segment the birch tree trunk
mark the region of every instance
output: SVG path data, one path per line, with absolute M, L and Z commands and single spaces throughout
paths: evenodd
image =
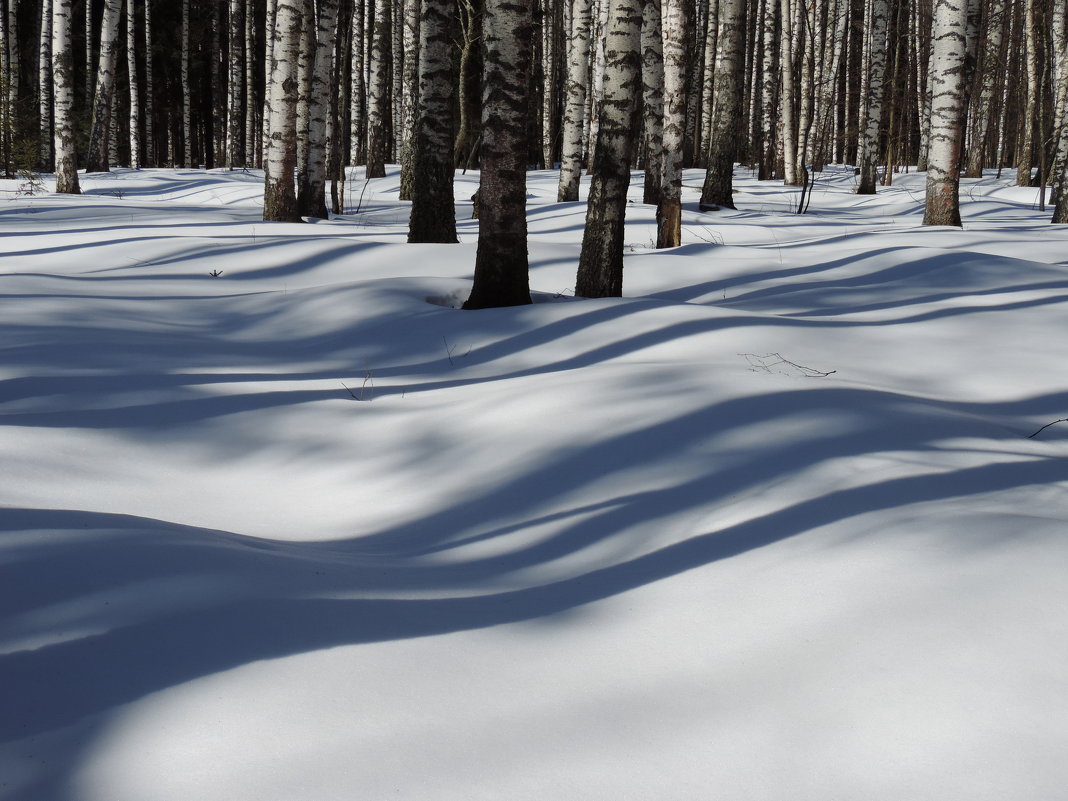
M 154 116 L 154 96 L 153 71 L 154 67 L 152 43 L 152 17 L 151 10 L 152 0 L 145 0 L 144 7 L 144 42 L 145 64 L 145 90 L 143 114 L 144 120 L 144 137 L 145 165 L 150 166 L 157 166 L 157 150 L 154 138 L 155 133 Z
M 763 50 L 761 88 L 761 133 L 763 145 L 758 173 L 758 180 L 768 180 L 774 178 L 778 149 L 778 139 L 776 131 L 777 113 L 779 106 L 779 63 L 780 49 L 777 45 L 776 34 L 778 13 L 780 6 L 779 0 L 766 0 L 762 22 L 762 44 Z
M 392 63 L 391 50 L 391 23 L 390 0 L 374 0 L 374 23 L 371 44 L 370 68 L 369 72 L 367 121 L 368 135 L 366 173 L 367 178 L 385 177 L 385 162 L 388 146 L 386 139 L 388 118 L 392 101 L 389 91 L 389 71 Z
M 916 104 L 920 130 L 917 170 L 926 172 L 930 145 L 932 102 L 930 75 L 931 71 L 931 52 L 930 33 L 933 25 L 930 14 L 930 6 L 928 0 L 917 0 L 914 7 L 913 24 L 913 38 L 915 50 L 916 87 Z
M 141 108 L 137 76 L 136 43 L 136 17 L 135 0 L 127 0 L 126 6 L 127 24 L 127 58 L 129 93 L 129 116 L 128 120 L 129 130 L 130 167 L 135 170 L 141 167 L 141 145 L 140 120 Z
M 252 0 L 242 0 L 244 24 L 244 84 L 245 88 L 244 105 L 244 133 L 243 160 L 241 164 L 245 167 L 257 166 L 262 163 L 262 151 L 257 145 L 260 139 L 257 123 L 257 112 L 254 63 L 255 55 L 255 42 Z
M 741 108 L 740 76 L 743 65 L 744 27 L 744 0 L 720 0 L 719 30 L 715 74 L 715 102 L 707 168 L 700 202 L 702 210 L 724 207 L 734 209 L 732 180 Z
M 559 72 L 557 49 L 559 40 L 560 4 L 557 0 L 542 0 L 542 16 L 541 43 L 544 83 L 541 108 L 542 158 L 547 169 L 552 169 L 556 147 L 557 131 L 557 115 Z
M 226 139 L 226 166 L 232 170 L 244 164 L 244 127 L 242 117 L 242 81 L 244 74 L 244 60 L 252 57 L 244 53 L 245 33 L 244 0 L 230 0 L 229 5 L 228 30 L 228 61 Z
M 181 48 L 180 73 L 182 93 L 182 116 L 183 150 L 182 166 L 188 168 L 193 166 L 192 145 L 193 132 L 192 127 L 192 97 L 189 71 L 190 55 L 190 0 L 182 0 L 181 11 Z
M 1003 33 L 1006 19 L 1006 0 L 989 0 L 985 40 L 979 67 L 979 91 L 973 106 L 974 111 L 970 118 L 971 133 L 969 137 L 970 145 L 964 177 L 981 178 L 990 143 L 991 120 L 1002 48 Z
M 72 0 L 48 0 L 52 7 L 52 44 L 54 96 L 54 130 L 56 165 L 56 193 L 80 194 L 75 139 L 73 56 L 71 43 L 72 17 Z
M 270 110 L 266 125 L 268 144 L 264 165 L 265 177 L 264 206 L 264 221 L 302 221 L 297 211 L 295 187 L 296 150 L 296 108 L 298 88 L 298 61 L 303 19 L 307 0 L 277 0 L 274 23 L 270 44 L 270 73 L 268 105 Z
M 935 0 L 932 27 L 932 46 L 930 80 L 932 97 L 930 145 L 928 163 L 924 225 L 940 225 L 961 226 L 959 206 L 959 174 L 966 46 L 967 4 L 964 0 Z
M 89 144 L 86 160 L 86 169 L 90 172 L 108 171 L 108 152 L 111 121 L 112 100 L 118 51 L 118 30 L 121 5 L 119 0 L 105 0 L 103 21 L 102 21 L 100 50 Z
M 484 63 L 479 233 L 472 293 L 462 308 L 469 309 L 530 304 L 525 206 L 526 182 L 525 166 L 528 151 L 529 77 L 532 63 L 532 0 L 487 0 L 483 22 Z
M 1017 150 L 1017 168 L 1016 185 L 1028 187 L 1031 183 L 1031 174 L 1035 148 L 1034 126 L 1039 100 L 1039 76 L 1038 53 L 1035 18 L 1035 0 L 1024 0 L 1021 13 L 1024 32 L 1024 65 L 1026 92 L 1021 124 L 1021 138 Z
M 585 109 L 589 83 L 590 31 L 592 12 L 592 0 L 574 0 L 572 7 L 572 21 L 569 47 L 560 176 L 557 198 L 559 202 L 575 202 L 578 197 L 583 151 L 583 132 L 585 120 Z
M 640 41 L 642 93 L 644 109 L 643 120 L 644 126 L 645 178 L 643 190 L 643 203 L 658 205 L 661 197 L 664 148 L 663 136 L 664 88 L 663 39 L 660 0 L 646 0 L 643 5 L 643 18 Z
M 420 25 L 421 11 L 420 0 L 404 0 L 403 33 L 403 63 L 401 79 L 403 90 L 401 94 L 400 135 L 400 155 L 401 168 L 399 200 L 412 200 L 414 189 L 414 137 L 419 91 Z
M 457 243 L 454 192 L 454 163 L 452 129 L 454 86 L 452 72 L 453 51 L 450 27 L 452 8 L 451 0 L 422 0 L 422 17 L 419 29 L 419 89 L 412 170 L 413 186 L 408 242 Z
M 801 185 L 801 179 L 798 161 L 798 135 L 795 109 L 796 99 L 796 85 L 794 67 L 794 4 L 801 0 L 780 0 L 781 31 L 780 36 L 780 73 L 781 79 L 780 112 L 780 133 L 783 147 L 784 181 L 785 185 Z
M 886 69 L 887 0 L 869 0 L 866 9 L 866 34 L 869 38 L 864 67 L 867 77 L 868 90 L 860 132 L 858 163 L 860 173 L 856 194 L 875 194 L 876 190 L 879 137 L 882 114 L 883 87 Z
M 52 0 L 43 0 L 41 5 L 38 74 L 39 130 L 39 165 L 44 172 L 52 172 L 54 163 L 53 154 L 53 137 L 52 133 L 53 115 L 52 48 Z
M 338 0 L 319 0 L 316 18 L 314 61 L 309 109 L 309 132 L 305 166 L 302 172 L 304 178 L 298 190 L 298 206 L 300 215 L 324 218 L 328 216 L 326 205 L 326 184 L 327 166 L 326 162 L 328 119 L 331 95 L 331 81 L 333 72 L 334 42 L 337 26 Z
M 364 0 L 354 0 L 353 12 L 351 24 L 352 51 L 350 121 L 350 129 L 351 165 L 363 163 L 366 119 L 365 92 L 365 17 L 366 5 Z
M 685 0 L 664 0 L 664 13 L 662 21 L 663 39 L 663 64 L 664 82 L 662 168 L 661 172 L 662 186 L 657 213 L 657 248 L 678 247 L 681 243 L 681 202 L 682 172 L 687 106 L 687 91 L 689 49 L 687 32 L 690 21 Z
M 630 179 L 630 156 L 632 151 L 640 78 L 639 50 L 642 13 L 638 0 L 610 0 L 608 22 L 605 31 L 604 93 L 593 160 L 590 194 L 575 289 L 576 295 L 586 297 L 618 297 L 622 295 L 625 210 Z
M 1054 100 L 1054 128 L 1056 145 L 1052 169 L 1055 213 L 1052 222 L 1068 223 L 1068 201 L 1065 197 L 1068 192 L 1066 181 L 1068 177 L 1068 2 L 1064 0 L 1053 0 L 1052 19 L 1052 28 L 1053 62 L 1052 66 L 1053 84 L 1056 92 Z
M 13 110 L 10 106 L 8 87 L 10 70 L 9 35 L 7 25 L 7 19 L 4 9 L 0 5 L 0 174 L 4 177 L 13 177 L 14 173 L 11 156 L 11 130 L 13 119 Z

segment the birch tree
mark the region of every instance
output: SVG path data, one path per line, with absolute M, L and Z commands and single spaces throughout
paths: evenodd
M 244 61 L 252 55 L 245 53 L 245 35 L 244 0 L 229 0 L 228 29 L 228 51 L 226 137 L 226 166 L 232 170 L 244 163 L 244 135 L 242 93 L 242 82 L 244 75 Z
M 463 308 L 469 309 L 530 304 L 525 206 L 527 142 L 529 106 L 529 76 L 532 64 L 532 0 L 487 0 L 483 22 L 483 92 L 479 235 L 472 292 Z
M 719 0 L 719 29 L 715 70 L 715 102 L 708 154 L 708 162 L 700 203 L 702 208 L 709 209 L 724 207 L 734 209 L 732 180 L 741 110 L 740 80 L 744 63 L 744 0 Z
M 643 203 L 659 205 L 662 189 L 662 174 L 664 163 L 663 118 L 664 108 L 664 80 L 663 37 L 660 0 L 645 0 L 643 7 L 643 17 L 640 40 L 642 95 L 644 108 L 643 125 L 645 160 L 645 181 L 643 189 Z
M 577 202 L 583 153 L 583 134 L 585 119 L 585 110 L 589 84 L 590 32 L 592 13 L 592 0 L 573 0 L 568 55 L 560 175 L 557 199 L 561 202 Z
M 52 65 L 54 108 L 54 144 L 56 163 L 56 192 L 66 194 L 80 194 L 75 137 L 73 56 L 71 43 L 72 21 L 72 0 L 47 0 L 52 7 Z
M 367 121 L 367 149 L 366 178 L 384 177 L 388 145 L 386 135 L 392 100 L 389 90 L 389 73 L 392 61 L 391 51 L 392 33 L 390 0 L 374 0 L 374 21 L 371 41 L 368 86 Z
M 127 59 L 129 94 L 129 110 L 128 125 L 129 131 L 130 165 L 131 169 L 139 169 L 141 165 L 140 155 L 141 149 L 140 117 L 141 113 L 141 108 L 137 74 L 136 45 L 136 25 L 135 0 L 127 0 L 126 5 L 127 27 Z
M 685 0 L 664 0 L 664 13 L 662 18 L 664 79 L 662 160 L 661 179 L 662 185 L 657 212 L 657 248 L 675 247 L 681 245 L 681 195 L 686 113 L 689 50 L 687 33 L 691 18 Z
M 866 33 L 868 41 L 865 51 L 865 71 L 867 75 L 867 91 L 864 95 L 867 101 L 862 104 L 862 114 L 858 152 L 859 183 L 856 190 L 856 194 L 875 194 L 876 188 L 879 139 L 883 108 L 883 89 L 887 56 L 887 0 L 869 0 L 866 4 Z
M 333 72 L 334 42 L 338 13 L 338 0 L 319 0 L 314 31 L 314 51 L 308 115 L 308 137 L 304 163 L 301 170 L 302 180 L 298 190 L 298 213 L 304 216 L 327 218 L 326 197 L 326 159 L 331 80 Z
M 959 203 L 959 174 L 966 46 L 967 4 L 964 0 L 935 0 L 933 12 L 930 80 L 932 100 L 931 105 L 931 126 L 926 191 L 924 225 L 940 225 L 961 226 Z
M 268 144 L 264 162 L 265 181 L 264 202 L 264 220 L 297 222 L 301 219 L 297 211 L 295 185 L 296 151 L 296 108 L 298 88 L 298 65 L 300 41 L 307 0 L 277 0 L 270 43 L 270 66 L 268 107 L 270 111 L 266 124 Z
M 145 163 L 149 166 L 155 166 L 157 162 L 156 149 L 154 138 L 155 131 L 154 124 L 153 48 L 151 0 L 145 0 L 144 7 L 144 24 L 145 88 L 143 117 L 144 121 L 144 139 Z
M 419 30 L 418 98 L 413 147 L 413 187 L 408 242 L 457 242 L 453 183 L 454 167 L 452 128 L 454 86 L 452 78 L 452 59 L 453 51 L 450 27 L 452 8 L 451 0 L 421 0 L 422 12 Z
M 781 82 L 780 105 L 780 133 L 784 170 L 784 181 L 786 185 L 798 185 L 802 182 L 799 168 L 798 133 L 796 114 L 796 101 L 797 97 L 796 76 L 794 67 L 796 27 L 794 21 L 795 4 L 802 0 L 780 0 L 780 72 Z M 737 2 L 737 0 L 721 0 L 721 2 Z
M 180 74 L 182 97 L 182 132 L 183 150 L 182 167 L 193 167 L 192 144 L 192 95 L 189 68 L 190 64 L 190 0 L 182 0 L 181 9 L 181 41 Z
M 52 128 L 53 110 L 52 55 L 52 9 L 50 0 L 42 0 L 41 7 L 39 40 L 38 71 L 39 165 L 44 172 L 51 172 L 53 168 L 53 145 Z
M 419 96 L 419 68 L 421 0 L 404 0 L 402 41 L 403 45 L 403 60 L 401 80 L 402 87 L 400 111 L 401 115 L 401 139 L 399 153 L 401 168 L 399 200 L 412 200 L 414 191 L 414 150 L 415 123 L 417 112 L 417 100 Z
M 108 171 L 108 148 L 111 125 L 112 103 L 118 52 L 118 32 L 121 9 L 121 0 L 105 0 L 101 32 L 98 64 L 89 143 L 86 159 L 86 167 L 89 172 Z
M 638 0 L 609 0 L 609 14 L 604 39 L 604 80 L 599 123 L 593 158 L 590 193 L 575 289 L 576 295 L 586 297 L 617 297 L 622 295 L 625 210 L 630 179 L 630 155 L 633 148 L 634 116 L 638 107 L 635 100 L 640 90 L 639 48 L 642 13 Z

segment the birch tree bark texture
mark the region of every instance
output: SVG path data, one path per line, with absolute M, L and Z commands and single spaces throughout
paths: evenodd
M 319 0 L 315 14 L 314 37 L 314 50 L 308 106 L 308 137 L 304 156 L 305 162 L 300 170 L 301 182 L 298 188 L 298 214 L 322 218 L 327 218 L 326 195 L 328 121 L 334 52 L 334 40 L 339 9 L 338 0 Z
M 529 79 L 532 57 L 532 0 L 486 0 L 483 28 L 483 94 L 479 234 L 472 293 L 462 308 L 470 309 L 530 304 L 525 206 L 526 184 L 526 161 L 528 150 Z
M 643 203 L 658 205 L 661 197 L 664 156 L 663 128 L 664 122 L 664 47 L 660 0 L 646 0 L 643 4 L 643 18 L 640 39 L 641 77 L 644 110 L 643 115 L 643 145 L 645 153 L 645 181 L 643 189 Z
M 371 43 L 368 85 L 367 128 L 368 141 L 367 149 L 366 178 L 384 177 L 387 152 L 386 131 L 392 105 L 392 98 L 389 92 L 389 74 L 392 63 L 391 49 L 392 27 L 391 0 L 375 0 L 373 29 Z
M 72 0 L 45 0 L 52 4 L 52 34 L 54 118 L 54 141 L 56 164 L 56 193 L 80 194 L 75 140 L 73 56 L 71 43 L 72 19 Z
M 89 143 L 86 159 L 86 169 L 91 172 L 108 171 L 108 142 L 111 123 L 112 97 L 113 93 L 118 52 L 118 34 L 121 0 L 105 0 L 101 32 L 99 58 Z
M 141 109 L 138 86 L 137 74 L 136 43 L 136 25 L 135 0 L 127 0 L 126 5 L 127 29 L 127 66 L 128 70 L 129 98 L 128 130 L 130 154 L 130 168 L 139 169 L 141 165 L 141 148 L 140 119 Z
M 53 138 L 52 134 L 53 86 L 51 73 L 52 69 L 52 17 L 51 0 L 42 0 L 40 19 L 40 33 L 39 40 L 40 48 L 38 64 L 39 142 L 39 165 L 44 172 L 53 172 Z
M 863 66 L 868 76 L 868 89 L 866 101 L 863 105 L 865 118 L 861 120 L 858 160 L 860 179 L 856 190 L 856 194 L 876 194 L 878 149 L 883 100 L 883 90 L 887 56 L 887 0 L 870 0 L 866 5 L 867 26 L 865 34 L 870 40 L 865 50 L 866 62 Z
M 622 295 L 625 208 L 630 178 L 630 155 L 632 151 L 638 98 L 641 92 L 639 54 L 642 11 L 638 0 L 609 0 L 608 20 L 604 37 L 604 84 L 600 117 L 593 157 L 590 193 L 575 289 L 576 295 L 586 297 L 618 297 Z
M 959 174 L 966 46 L 967 0 L 935 0 L 932 23 L 930 84 L 931 92 L 931 116 L 924 225 L 938 225 L 961 226 L 959 206 Z
M 719 0 L 719 29 L 715 75 L 715 105 L 709 145 L 708 164 L 700 202 L 701 208 L 710 210 L 722 207 L 734 209 L 732 180 L 741 107 L 740 79 L 744 62 L 745 0 Z
M 689 54 L 688 31 L 691 16 L 688 12 L 688 3 L 683 0 L 664 0 L 664 9 L 661 22 L 663 37 L 663 68 L 664 78 L 661 189 L 657 211 L 657 248 L 678 247 L 681 243 L 681 201 L 682 173 L 687 105 L 687 78 Z
M 414 129 L 412 178 L 413 186 L 408 242 L 457 243 L 453 181 L 454 167 L 452 128 L 454 86 L 452 76 L 451 0 L 421 0 L 421 20 L 419 30 L 418 94 L 417 113 Z
M 585 120 L 585 109 L 590 77 L 589 61 L 590 55 L 592 4 L 591 0 L 573 0 L 570 38 L 568 52 L 565 105 L 562 129 L 561 165 L 557 200 L 561 202 L 577 202 L 583 154 L 583 132 Z
M 296 148 L 296 110 L 299 80 L 298 69 L 300 39 L 307 0 L 278 0 L 269 45 L 269 86 L 266 154 L 264 160 L 265 183 L 264 196 L 264 221 L 301 222 L 297 209 L 295 188 Z

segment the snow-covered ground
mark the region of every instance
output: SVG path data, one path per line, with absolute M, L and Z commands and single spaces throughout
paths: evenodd
M 460 245 L 409 245 L 396 177 L 350 184 L 349 215 L 307 226 L 261 222 L 261 175 L 220 171 L 121 171 L 83 177 L 84 197 L 18 194 L 19 182 L 0 182 L 0 798 L 33 801 L 507 801 L 711 799 L 769 801 L 1054 800 L 1068 797 L 1068 423 L 1039 428 L 1068 414 L 1068 227 L 1049 226 L 1033 191 L 992 176 L 962 185 L 964 230 L 921 227 L 924 175 L 906 174 L 873 197 L 854 196 L 851 169 L 819 175 L 809 215 L 791 214 L 797 192 L 738 172 L 737 211 L 697 212 L 700 172 L 687 172 L 683 247 L 655 252 L 653 210 L 635 201 L 628 210 L 625 299 L 571 298 L 585 207 L 555 203 L 555 174 L 530 174 L 531 307 L 465 313 L 478 230 L 467 217 L 477 175 L 457 177 Z

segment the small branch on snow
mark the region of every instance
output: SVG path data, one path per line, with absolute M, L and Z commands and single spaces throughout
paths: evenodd
M 1033 433 L 1028 436 L 1028 438 L 1034 438 L 1040 433 L 1046 429 L 1058 423 L 1068 422 L 1068 418 L 1062 418 L 1048 423 Z
M 826 377 L 837 372 L 836 370 L 822 371 L 801 365 L 786 359 L 778 353 L 772 353 L 764 355 L 758 355 L 750 353 L 738 354 L 746 359 L 752 369 L 764 371 L 770 373 L 773 367 L 783 365 L 797 369 L 804 377 Z

